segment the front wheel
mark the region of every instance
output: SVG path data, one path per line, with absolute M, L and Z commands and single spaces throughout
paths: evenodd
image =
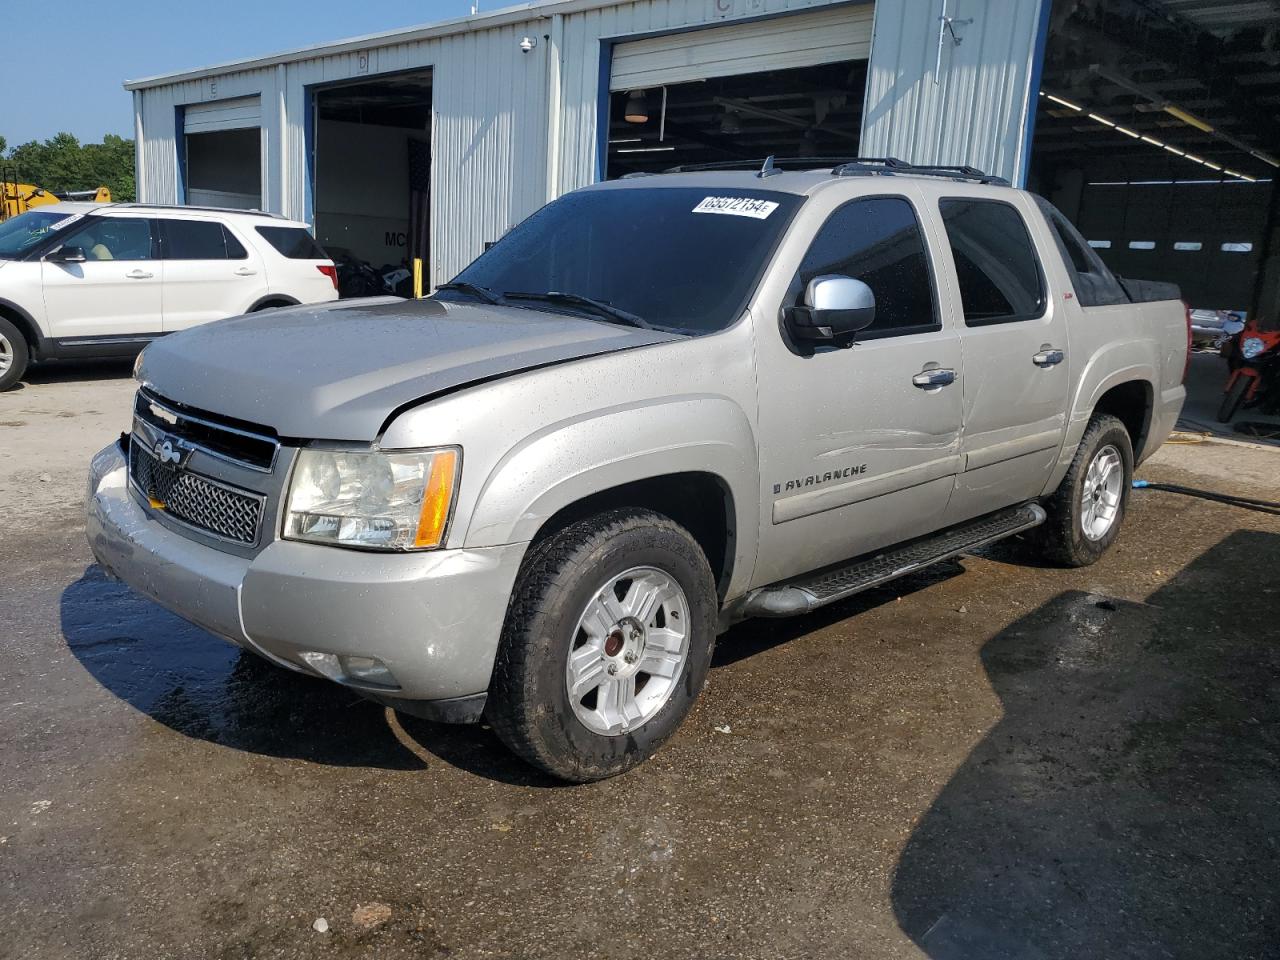
M 1252 382 L 1252 377 L 1245 374 L 1237 374 L 1234 380 L 1226 389 L 1217 412 L 1217 421 L 1224 423 L 1230 422 L 1242 403 Z
M 649 511 L 613 510 L 578 522 L 532 548 L 511 599 L 490 688 L 487 715 L 499 737 L 523 759 L 562 779 L 583 783 L 620 774 L 651 756 L 681 724 L 706 680 L 716 633 L 717 601 L 714 580 L 704 553 L 689 532 L 668 518 Z
M 19 381 L 27 369 L 29 358 L 29 353 L 26 340 L 22 333 L 7 319 L 0 317 L 0 391 L 7 390 Z
M 1096 562 L 1118 537 L 1127 505 L 1134 467 L 1134 456 L 1128 431 L 1119 418 L 1101 413 L 1092 418 L 1081 440 L 1070 468 L 1057 489 L 1044 504 L 1049 517 L 1041 529 L 1042 549 L 1047 559 L 1072 567 L 1086 566 Z

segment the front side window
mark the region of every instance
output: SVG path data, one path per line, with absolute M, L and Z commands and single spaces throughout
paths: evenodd
M 630 322 L 693 335 L 723 330 L 739 318 L 775 246 L 802 200 L 801 196 L 772 191 L 707 187 L 643 187 L 591 189 L 568 195 L 543 207 L 495 243 L 435 296 L 441 299 L 465 299 L 480 294 L 506 305 L 571 313 L 609 322 Z M 572 302 L 572 297 L 596 300 L 597 308 Z
M 1042 315 L 1045 307 L 1045 290 L 1039 262 L 1023 218 L 1012 205 L 1000 201 L 955 198 L 940 200 L 940 208 L 955 265 L 966 326 L 972 326 L 1032 319 Z
M 152 223 L 149 219 L 114 217 L 95 217 L 83 220 L 83 226 L 64 240 L 64 246 L 80 247 L 88 261 L 136 261 L 153 259 L 153 236 Z
M 165 258 L 169 260 L 216 260 L 243 259 L 248 255 L 238 240 L 227 232 L 221 223 L 213 221 L 166 219 L 164 223 L 165 237 Z
M 921 229 L 912 205 L 901 197 L 878 197 L 851 201 L 834 212 L 819 230 L 805 256 L 793 282 L 789 300 L 798 304 L 809 281 L 819 276 L 831 274 L 855 278 L 867 284 L 875 295 L 875 321 L 857 336 L 862 339 L 940 329 L 933 292 L 934 286 Z

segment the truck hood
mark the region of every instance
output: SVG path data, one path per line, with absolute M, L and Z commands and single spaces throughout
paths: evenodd
M 682 338 L 679 334 L 650 331 L 541 311 L 458 302 L 379 298 L 354 302 L 280 309 L 206 324 L 156 340 L 144 352 L 137 378 L 162 397 L 197 409 L 272 428 L 282 437 L 374 442 L 391 412 L 440 392 L 542 366 Z

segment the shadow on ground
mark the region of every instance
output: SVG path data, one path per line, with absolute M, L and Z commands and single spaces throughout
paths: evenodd
M 514 757 L 486 726 L 437 724 L 382 708 L 335 684 L 281 669 L 190 624 L 115 581 L 94 564 L 61 595 L 61 627 L 71 653 L 105 689 L 158 722 L 182 734 L 244 751 L 332 765 L 404 769 L 422 768 L 436 759 L 490 780 L 528 786 L 564 786 Z M 960 563 L 947 563 L 827 608 L 812 616 L 782 621 L 755 621 L 738 625 L 719 641 L 712 669 L 724 667 L 964 571 Z
M 424 766 L 422 760 L 399 743 L 385 719 L 384 709 L 335 685 L 284 670 L 215 637 L 169 613 L 91 566 L 61 596 L 61 627 L 70 651 L 102 686 L 143 713 L 185 735 L 252 752 L 334 765 L 410 769 Z
M 902 929 L 934 960 L 1114 957 L 1280 957 L 1280 828 L 1280 594 L 1273 571 L 1280 569 L 1280 535 L 1241 530 L 1223 540 L 1141 604 L 1073 592 L 1062 595 L 991 639 L 981 653 L 1005 715 L 949 782 L 911 836 L 895 872 L 892 899 Z

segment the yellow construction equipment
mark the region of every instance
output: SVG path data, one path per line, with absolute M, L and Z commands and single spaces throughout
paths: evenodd
M 66 192 L 56 195 L 35 185 L 18 182 L 16 176 L 11 169 L 0 170 L 0 222 L 34 208 L 58 203 L 67 200 L 81 200 L 102 203 L 111 203 L 111 191 L 105 185 L 92 190 Z

